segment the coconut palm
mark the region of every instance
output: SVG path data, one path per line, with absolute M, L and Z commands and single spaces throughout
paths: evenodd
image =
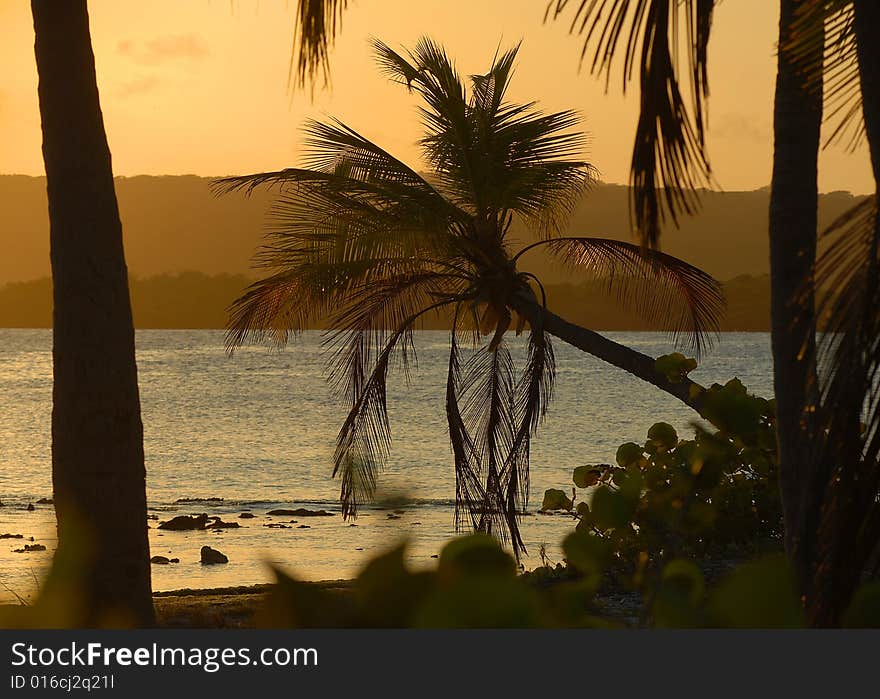
M 44 156 L 48 190 L 52 270 L 54 291 L 52 455 L 54 497 L 58 526 L 56 565 L 45 586 L 47 596 L 56 585 L 80 593 L 65 600 L 80 605 L 65 622 L 82 625 L 113 624 L 150 624 L 153 620 L 147 528 L 143 439 L 134 348 L 134 335 L 120 220 L 116 201 L 110 155 L 100 107 L 86 0 L 32 0 Z
M 515 104 L 505 99 L 518 49 L 499 54 L 486 74 L 472 76 L 467 87 L 441 46 L 425 38 L 404 55 L 375 40 L 377 62 L 388 76 L 421 97 L 424 134 L 420 144 L 431 174 L 423 176 L 339 121 L 308 123 L 304 167 L 218 180 L 218 191 L 249 190 L 262 185 L 278 186 L 281 193 L 272 210 L 275 226 L 257 260 L 269 272 L 232 305 L 227 339 L 231 348 L 256 338 L 282 344 L 313 319 L 329 317 L 330 377 L 351 407 L 337 440 L 333 474 L 341 478 L 342 511 L 349 517 L 374 494 L 377 473 L 389 453 L 390 433 L 386 409 L 386 379 L 394 359 L 408 365 L 415 327 L 427 314 L 447 312 L 452 327 L 446 391 L 446 410 L 456 473 L 456 521 L 509 540 L 517 551 L 524 550 L 516 519 L 528 501 L 530 443 L 552 396 L 555 368 L 551 334 L 600 357 L 700 408 L 700 388 L 687 379 L 675 383 L 655 370 L 654 360 L 588 330 L 570 324 L 548 311 L 540 279 L 520 267 L 531 251 L 542 248 L 574 269 L 607 279 L 607 289 L 618 300 L 687 340 L 697 354 L 714 332 L 723 303 L 718 283 L 682 260 L 629 243 L 592 237 L 559 236 L 567 215 L 597 176 L 594 168 L 581 158 L 583 139 L 575 112 L 543 113 L 533 104 Z M 509 348 L 508 333 L 529 330 L 526 366 L 517 373 Z M 514 220 L 524 223 L 534 241 L 517 249 L 512 231 Z M 465 362 L 460 343 L 463 332 L 471 336 L 476 349 Z
M 817 532 L 810 541 L 806 591 L 810 621 L 819 627 L 838 624 L 861 580 L 880 575 L 880 406 L 877 399 L 877 374 L 880 363 L 880 320 L 877 309 L 880 298 L 880 220 L 877 191 L 833 223 L 823 234 L 827 250 L 818 258 L 814 276 L 818 288 L 826 292 L 818 310 L 827 325 L 818 346 L 820 375 L 813 388 L 818 396 L 810 411 L 817 429 L 804 465 L 805 482 L 802 527 Z M 805 27 L 822 25 L 826 33 L 824 61 L 802 62 L 801 69 L 808 77 L 824 71 L 832 76 L 825 99 L 837 121 L 831 137 L 851 144 L 867 140 L 875 181 L 880 192 L 880 59 L 880 7 L 874 2 L 858 0 L 810 0 L 801 21 Z M 808 55 L 822 42 L 817 32 L 804 31 L 792 43 L 795 56 Z
M 770 220 L 772 330 L 780 473 L 787 550 L 799 579 L 811 623 L 822 626 L 837 623 L 863 573 L 878 569 L 880 533 L 880 473 L 876 437 L 880 416 L 875 398 L 877 277 L 878 222 L 876 196 L 839 219 L 825 232 L 829 251 L 816 261 L 817 159 L 824 111 L 830 126 L 828 143 L 842 142 L 850 147 L 867 138 L 877 181 L 880 158 L 880 56 L 878 4 L 870 0 L 781 0 L 774 124 L 775 145 Z M 709 36 L 715 0 L 579 0 L 556 0 L 549 4 L 554 16 L 573 6 L 572 30 L 585 34 L 584 54 L 595 45 L 592 68 L 609 73 L 617 48 L 625 46 L 624 85 L 639 67 L 641 110 L 632 167 L 634 208 L 644 242 L 652 246 L 657 239 L 664 209 L 639 202 L 664 204 L 673 219 L 698 201 L 693 185 L 710 174 L 702 136 Z M 684 109 L 675 60 L 676 26 L 687 26 L 686 54 L 689 59 L 692 109 Z M 820 307 L 828 329 L 817 351 L 815 287 L 828 294 Z M 817 377 L 817 353 L 825 372 Z
M 713 181 L 705 142 L 709 44 L 716 0 L 552 0 L 548 5 L 548 18 L 570 17 L 570 30 L 584 36 L 582 59 L 588 60 L 591 72 L 602 74 L 609 83 L 616 58 L 621 58 L 623 89 L 637 79 L 640 98 L 640 109 L 631 161 L 632 205 L 637 232 L 645 246 L 658 247 L 664 218 L 676 224 L 679 217 L 699 210 L 699 188 Z M 804 406 L 816 402 L 809 388 L 815 384 L 815 321 L 812 296 L 805 285 L 811 278 L 816 250 L 817 166 L 822 110 L 824 22 L 816 17 L 802 18 L 799 29 L 813 40 L 796 51 L 779 51 L 774 120 L 775 143 L 769 233 L 771 257 L 771 314 L 780 473 L 787 548 L 797 568 L 804 569 L 800 517 L 806 452 L 810 447 L 811 420 L 804 420 Z M 780 0 L 780 45 L 785 49 L 808 0 Z M 808 80 L 804 68 L 818 66 Z

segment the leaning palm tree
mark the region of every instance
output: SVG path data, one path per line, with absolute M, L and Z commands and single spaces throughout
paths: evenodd
M 374 495 L 377 473 L 388 456 L 391 438 L 386 409 L 386 379 L 393 360 L 408 365 L 416 325 L 428 314 L 445 312 L 452 323 L 445 404 L 456 474 L 456 523 L 496 535 L 525 551 L 516 521 L 528 502 L 530 442 L 551 400 L 555 370 L 552 334 L 642 378 L 700 410 L 702 388 L 685 378 L 676 382 L 658 372 L 652 359 L 550 313 L 539 278 L 519 266 L 530 252 L 541 247 L 575 269 L 604 278 L 608 292 L 665 329 L 686 338 L 698 354 L 715 331 L 723 302 L 718 283 L 706 274 L 677 258 L 614 240 L 559 235 L 568 213 L 596 178 L 596 170 L 581 158 L 583 135 L 571 129 L 579 122 L 575 112 L 542 113 L 534 104 L 515 104 L 505 99 L 518 48 L 497 55 L 488 73 L 472 76 L 468 88 L 441 46 L 424 38 L 405 56 L 378 41 L 373 42 L 379 65 L 390 78 L 421 96 L 425 134 L 420 144 L 431 173 L 424 177 L 340 121 L 308 124 L 304 167 L 219 180 L 215 185 L 220 192 L 278 185 L 281 193 L 272 210 L 275 226 L 257 262 L 272 273 L 251 286 L 231 307 L 227 342 L 231 348 L 254 339 L 284 344 L 293 333 L 319 317 L 329 318 L 330 377 L 351 407 L 337 439 L 333 474 L 340 477 L 343 512 L 348 517 Z M 508 332 L 529 330 L 525 367 L 517 373 L 509 348 Z M 516 249 L 513 222 L 522 222 L 535 240 Z M 474 352 L 464 362 L 460 342 L 463 333 L 471 336 Z

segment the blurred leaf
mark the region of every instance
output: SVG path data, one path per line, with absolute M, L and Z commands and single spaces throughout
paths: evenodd
M 613 491 L 603 485 L 595 491 L 590 506 L 592 523 L 601 529 L 615 529 L 624 527 L 629 524 L 634 513 L 636 503 L 622 493 Z
M 430 595 L 417 614 L 415 626 L 425 628 L 533 628 L 541 625 L 538 599 L 535 591 L 516 577 L 502 578 L 495 576 L 468 576 L 443 586 Z
M 463 576 L 476 576 L 511 577 L 515 575 L 516 566 L 512 557 L 502 549 L 497 539 L 486 534 L 479 533 L 454 539 L 445 545 L 440 554 L 438 569 L 438 574 L 445 580 Z
M 371 559 L 366 565 L 358 577 L 356 584 L 356 596 L 364 624 L 370 627 L 406 627 L 410 625 L 415 610 L 433 588 L 435 574 L 431 572 L 413 573 L 408 570 L 404 561 L 406 545 L 402 544 L 383 554 Z
M 574 484 L 579 488 L 587 488 L 596 485 L 599 481 L 603 472 L 601 469 L 591 465 L 584 465 L 574 469 L 573 476 Z
M 693 562 L 683 559 L 675 559 L 664 567 L 660 580 L 652 598 L 651 613 L 655 627 L 663 628 L 692 628 L 701 626 L 703 622 L 701 607 L 706 589 L 702 573 Z
M 568 562 L 587 577 L 592 578 L 598 583 L 598 577 L 610 561 L 611 551 L 611 544 L 606 540 L 589 533 L 581 531 L 577 531 L 568 535 L 563 542 L 563 551 Z
M 858 589 L 843 617 L 841 625 L 845 628 L 880 628 L 880 581 L 874 581 L 866 584 Z
M 354 610 L 350 602 L 342 595 L 333 595 L 313 584 L 299 581 L 277 568 L 272 568 L 276 578 L 276 584 L 270 592 L 264 604 L 258 612 L 255 621 L 257 626 L 263 628 L 341 628 L 355 626 Z
M 802 628 L 804 624 L 803 612 L 797 593 L 793 574 L 785 557 L 780 555 L 767 557 L 741 566 L 717 586 L 710 596 L 709 611 L 712 625 L 724 628 Z

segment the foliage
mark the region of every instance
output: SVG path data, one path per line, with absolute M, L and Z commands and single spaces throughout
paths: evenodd
M 751 395 L 737 378 L 723 385 L 715 384 L 705 392 L 706 415 L 714 421 L 715 431 L 696 424 L 694 439 L 680 439 L 675 429 L 665 421 L 652 424 L 643 443 L 626 442 L 618 448 L 614 464 L 582 465 L 573 471 L 573 482 L 577 489 L 590 489 L 590 498 L 576 504 L 577 531 L 589 533 L 606 544 L 607 568 L 611 567 L 628 576 L 642 576 L 665 561 L 684 556 L 741 556 L 765 542 L 780 542 L 782 527 L 776 466 L 773 402 Z M 554 501 L 556 490 L 548 490 L 545 503 Z M 683 358 L 681 364 L 691 365 Z
M 597 591 L 596 579 L 609 563 L 609 541 L 583 530 L 570 535 L 564 542 L 570 573 L 549 577 L 543 569 L 518 576 L 514 560 L 493 537 L 477 534 L 453 540 L 444 547 L 435 568 L 412 571 L 405 562 L 405 543 L 371 559 L 348 590 L 321 589 L 276 570 L 277 582 L 258 618 L 260 626 L 278 628 L 558 628 L 563 627 L 602 628 L 631 626 L 634 620 L 611 610 Z M 643 625 L 672 628 L 706 627 L 725 628 L 796 628 L 805 625 L 791 570 L 783 556 L 775 555 L 754 560 L 732 571 L 714 584 L 709 584 L 696 564 L 678 557 L 666 563 L 651 586 L 642 585 L 635 596 Z M 865 586 L 848 612 L 847 625 L 854 627 L 876 626 L 879 622 L 877 584 Z

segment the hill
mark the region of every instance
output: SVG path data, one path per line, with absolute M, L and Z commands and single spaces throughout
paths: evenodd
M 238 194 L 216 199 L 210 192 L 210 179 L 192 176 L 137 177 L 117 178 L 116 182 L 129 268 L 133 275 L 143 277 L 188 271 L 210 274 L 248 274 L 250 256 L 260 243 L 265 211 L 273 195 L 258 191 L 250 200 Z M 681 229 L 668 228 L 663 237 L 664 250 L 697 265 L 722 281 L 742 275 L 761 275 L 769 272 L 767 235 L 769 191 L 764 189 L 750 192 L 706 192 L 702 213 L 682 221 Z M 0 251 L 0 284 L 49 276 L 48 221 L 44 178 L 7 175 L 0 177 Z M 585 197 L 574 213 L 568 230 L 573 234 L 600 236 L 631 240 L 626 186 L 599 184 Z M 849 193 L 837 192 L 820 197 L 820 225 L 824 226 L 855 202 Z M 549 282 L 561 282 L 569 279 L 534 252 L 524 259 L 533 270 L 542 273 Z

